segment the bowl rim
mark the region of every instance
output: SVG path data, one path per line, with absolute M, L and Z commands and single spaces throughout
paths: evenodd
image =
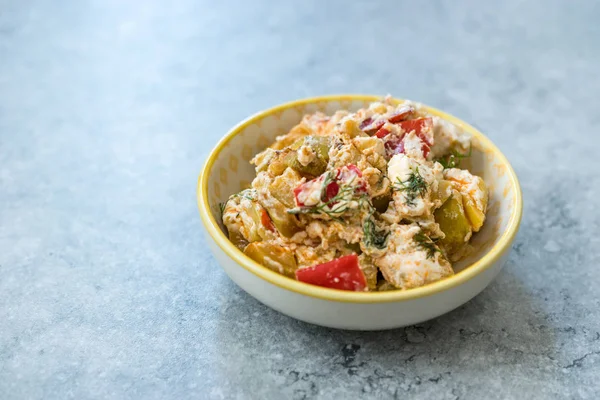
M 381 100 L 383 96 L 356 94 L 342 94 L 311 97 L 288 102 L 257 112 L 236 125 L 215 145 L 205 162 L 198 179 L 197 190 L 197 201 L 201 219 L 208 233 L 222 251 L 240 266 L 249 272 L 268 282 L 281 288 L 304 296 L 338 302 L 361 303 L 386 303 L 412 300 L 428 296 L 460 286 L 488 269 L 508 251 L 518 231 L 522 216 L 522 193 L 518 179 L 512 167 L 506 158 L 493 142 L 475 128 L 458 118 L 432 107 L 422 104 L 427 111 L 456 125 L 477 138 L 484 148 L 491 150 L 500 161 L 505 164 L 509 179 L 515 191 L 513 198 L 514 206 L 506 229 L 496 244 L 481 258 L 454 275 L 421 287 L 404 290 L 377 292 L 357 292 L 326 288 L 294 280 L 271 270 L 248 257 L 230 242 L 211 213 L 208 197 L 208 187 L 209 173 L 220 153 L 233 138 L 249 125 L 271 114 L 293 107 L 312 103 L 357 101 L 370 102 Z M 393 101 L 402 102 L 406 100 L 393 97 Z

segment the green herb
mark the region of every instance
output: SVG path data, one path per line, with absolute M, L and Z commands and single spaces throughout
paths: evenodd
M 224 209 L 225 211 L 226 202 L 219 202 L 218 205 L 220 212 L 221 219 L 223 219 Z
M 452 153 L 435 160 L 440 163 L 444 168 L 444 169 L 455 168 L 459 167 L 462 159 L 471 157 L 472 153 L 472 146 L 470 146 L 467 154 L 462 154 L 456 151 L 452 151 Z
M 427 258 L 433 258 L 437 252 L 440 252 L 440 250 L 432 239 L 430 239 L 422 230 L 420 232 L 414 235 L 413 239 L 422 250 L 426 251 L 427 255 Z
M 374 247 L 380 249 L 386 248 L 387 240 L 390 232 L 379 232 L 376 230 L 376 226 L 372 218 L 372 215 L 369 215 L 364 223 L 363 230 L 363 240 L 364 244 L 368 247 Z
M 418 167 L 416 167 L 405 181 L 401 181 L 400 178 L 397 178 L 397 182 L 393 185 L 393 189 L 404 192 L 406 200 L 406 204 L 409 206 L 415 206 L 415 199 L 418 197 L 422 197 L 426 192 L 428 187 L 427 183 L 423 177 L 419 173 Z

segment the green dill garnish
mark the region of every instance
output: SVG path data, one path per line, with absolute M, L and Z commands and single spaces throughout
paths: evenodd
M 223 219 L 224 209 L 225 211 L 226 202 L 219 202 L 218 205 L 220 213 L 221 219 Z
M 427 258 L 433 258 L 437 252 L 440 252 L 440 250 L 432 239 L 430 239 L 422 230 L 420 232 L 414 235 L 413 239 L 421 249 L 427 253 Z
M 436 159 L 436 161 L 440 163 L 444 168 L 444 169 L 455 168 L 459 167 L 462 159 L 471 157 L 472 153 L 472 146 L 470 146 L 467 154 L 462 154 L 456 151 L 452 151 L 452 153 Z
M 378 249 L 382 249 L 386 247 L 388 237 L 390 232 L 379 232 L 376 230 L 376 226 L 372 218 L 372 214 L 367 217 L 364 223 L 363 228 L 363 240 L 364 244 L 368 247 L 374 247 Z
M 371 206 L 366 192 L 362 193 L 356 193 L 360 185 L 353 185 L 356 176 L 351 181 L 344 185 L 340 186 L 337 194 L 328 200 L 323 200 L 326 196 L 327 186 L 334 180 L 332 172 L 328 172 L 325 176 L 322 184 L 320 198 L 320 203 L 312 206 L 303 206 L 286 211 L 291 214 L 324 214 L 339 222 L 345 222 L 339 216 L 350 209 L 350 201 L 358 201 L 358 210 L 366 203 L 370 208 Z
M 428 187 L 427 183 L 423 177 L 419 173 L 418 167 L 416 167 L 405 181 L 401 181 L 399 177 L 393 187 L 395 190 L 404 192 L 406 200 L 406 204 L 409 206 L 415 206 L 415 199 L 418 197 L 422 197 L 426 192 Z

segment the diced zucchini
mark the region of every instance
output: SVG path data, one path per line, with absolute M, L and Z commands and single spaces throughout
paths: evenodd
M 322 136 L 307 136 L 299 139 L 291 145 L 289 150 L 285 156 L 284 161 L 287 166 L 292 168 L 300 173 L 315 176 L 321 175 L 326 169 L 329 158 L 328 154 L 329 148 L 329 138 Z M 316 156 L 311 162 L 306 165 L 302 165 L 298 160 L 297 150 L 304 145 L 309 146 Z
M 288 238 L 292 237 L 296 233 L 300 231 L 296 217 L 294 215 L 287 213 L 286 207 L 281 203 L 277 201 L 272 201 L 266 208 L 267 211 L 271 220 L 280 234 Z
M 458 251 L 469 240 L 471 233 L 471 227 L 465 213 L 462 200 L 462 196 L 458 191 L 453 190 L 451 195 L 441 207 L 434 212 L 435 221 L 439 224 L 440 228 L 446 236 L 437 243 L 449 254 L 452 254 Z
M 268 188 L 271 195 L 276 199 L 289 208 L 295 207 L 295 201 L 293 191 L 299 184 L 301 177 L 293 168 L 287 168 L 281 175 L 276 177 L 271 183 Z
M 274 271 L 289 277 L 294 278 L 295 272 L 297 268 L 297 264 L 293 252 L 287 250 L 280 246 L 264 242 L 252 242 L 244 249 L 244 253 L 255 261 L 268 268 Z

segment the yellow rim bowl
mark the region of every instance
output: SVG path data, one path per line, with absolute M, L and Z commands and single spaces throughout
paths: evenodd
M 507 227 L 493 248 L 478 260 L 461 271 L 447 278 L 414 289 L 378 292 L 356 292 L 325 288 L 297 281 L 277 273 L 261 265 L 245 255 L 230 242 L 211 213 L 208 198 L 208 182 L 214 162 L 230 140 L 245 128 L 268 115 L 293 107 L 312 103 L 338 101 L 365 101 L 369 102 L 381 100 L 382 96 L 366 95 L 331 95 L 303 99 L 290 102 L 259 112 L 238 124 L 225 135 L 211 152 L 199 176 L 197 188 L 198 207 L 202 221 L 209 235 L 224 252 L 241 267 L 276 286 L 305 296 L 339 302 L 362 303 L 384 303 L 406 301 L 432 295 L 458 286 L 470 280 L 490 267 L 507 252 L 518 230 L 522 215 L 522 195 L 517 176 L 507 159 L 493 143 L 474 127 L 451 115 L 431 107 L 425 106 L 426 111 L 442 118 L 456 125 L 479 140 L 485 148 L 491 151 L 506 167 L 511 185 L 515 188 L 514 203 Z M 405 100 L 395 98 L 399 103 Z

